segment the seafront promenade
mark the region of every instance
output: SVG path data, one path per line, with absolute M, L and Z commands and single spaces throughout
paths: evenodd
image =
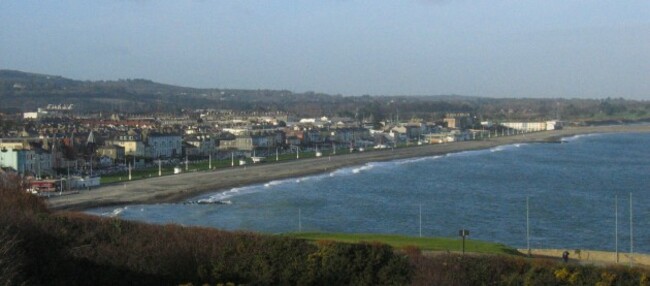
M 572 127 L 561 130 L 539 132 L 500 137 L 494 137 L 487 140 L 416 146 L 407 148 L 379 150 L 327 157 L 294 160 L 277 163 L 266 163 L 222 169 L 212 171 L 194 172 L 146 179 L 108 185 L 71 195 L 49 198 L 48 203 L 53 210 L 81 210 L 104 206 L 145 203 L 156 203 L 177 202 L 209 192 L 224 191 L 231 188 L 289 178 L 329 172 L 340 168 L 364 164 L 369 162 L 386 161 L 399 159 L 439 155 L 470 150 L 486 149 L 502 145 L 526 143 L 559 142 L 560 138 L 575 135 L 595 133 L 607 133 L 650 132 L 650 125 L 619 125 L 615 126 Z

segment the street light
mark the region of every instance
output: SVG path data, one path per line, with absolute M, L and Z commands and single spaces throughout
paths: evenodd
M 459 236 L 463 237 L 462 238 L 462 252 L 464 255 L 465 251 L 465 238 L 470 234 L 469 230 L 465 229 L 461 229 L 460 231 L 459 229 Z

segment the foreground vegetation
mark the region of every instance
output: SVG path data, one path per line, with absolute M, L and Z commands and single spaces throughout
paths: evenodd
M 114 218 L 101 218 L 78 213 L 51 213 L 40 198 L 24 193 L 20 180 L 0 173 L 0 285 L 155 285 L 202 284 L 295 285 L 526 285 L 648 285 L 649 270 L 624 267 L 600 267 L 561 263 L 555 260 L 533 260 L 515 255 L 506 255 L 512 250 L 506 247 L 487 243 L 480 247 L 472 241 L 468 245 L 468 249 L 501 255 L 483 254 L 461 255 L 452 251 L 434 255 L 420 250 L 452 249 L 445 239 L 425 239 L 378 235 L 302 234 L 278 236 L 239 232 L 227 232 L 213 229 L 167 225 L 161 226 L 125 221 Z M 356 241 L 374 241 L 362 243 Z
M 124 221 L 114 218 L 101 218 L 78 213 L 50 213 L 40 198 L 24 193 L 18 180 L 3 180 L 0 189 L 0 242 L 2 254 L 0 260 L 0 285 L 28 284 L 33 285 L 169 285 L 190 283 L 198 285 L 224 283 L 263 285 L 331 285 L 352 284 L 359 285 L 408 284 L 412 269 L 405 255 L 395 253 L 391 247 L 383 244 L 346 244 L 330 242 L 321 242 L 314 244 L 298 239 L 241 232 L 228 232 L 203 228 L 189 228 L 173 225 L 160 226 Z

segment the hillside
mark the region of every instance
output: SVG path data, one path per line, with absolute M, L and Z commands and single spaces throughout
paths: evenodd
M 382 96 L 353 96 L 331 95 L 315 92 L 298 93 L 286 90 L 202 89 L 163 84 L 144 79 L 126 79 L 102 81 L 80 81 L 59 76 L 38 74 L 9 70 L 0 70 L 0 99 L 3 103 L 0 112 L 12 113 L 32 110 L 50 104 L 75 104 L 77 112 L 161 113 L 178 113 L 185 109 L 207 108 L 251 112 L 271 112 L 280 111 L 304 117 L 331 116 L 345 116 L 369 119 L 375 122 L 399 118 L 403 120 L 420 119 L 431 121 L 440 120 L 447 113 L 474 113 L 482 120 L 547 120 L 551 119 L 604 121 L 611 120 L 635 120 L 650 118 L 650 101 L 626 100 L 622 98 L 590 99 L 528 98 L 488 98 L 454 95 Z

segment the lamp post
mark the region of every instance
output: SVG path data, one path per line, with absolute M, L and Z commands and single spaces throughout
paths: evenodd
M 630 264 L 632 264 L 634 250 L 633 243 L 633 207 L 632 198 L 632 194 L 630 191 L 629 198 L 629 203 L 630 227 Z
M 616 263 L 620 262 L 619 261 L 618 242 L 618 203 L 617 194 L 615 197 L 615 245 Z
M 529 257 L 531 254 L 530 241 L 530 237 L 529 218 L 529 198 L 527 195 L 526 202 L 526 224 L 527 230 L 526 228 L 527 243 L 527 247 Z
M 462 252 L 464 255 L 465 251 L 465 238 L 470 234 L 469 230 L 464 229 L 460 229 L 462 230 L 459 230 L 459 236 L 463 237 L 462 238 Z
M 299 207 L 298 216 L 298 224 L 299 232 L 302 232 L 301 214 L 301 210 Z
M 422 206 L 420 203 L 419 208 L 419 237 L 422 237 Z

